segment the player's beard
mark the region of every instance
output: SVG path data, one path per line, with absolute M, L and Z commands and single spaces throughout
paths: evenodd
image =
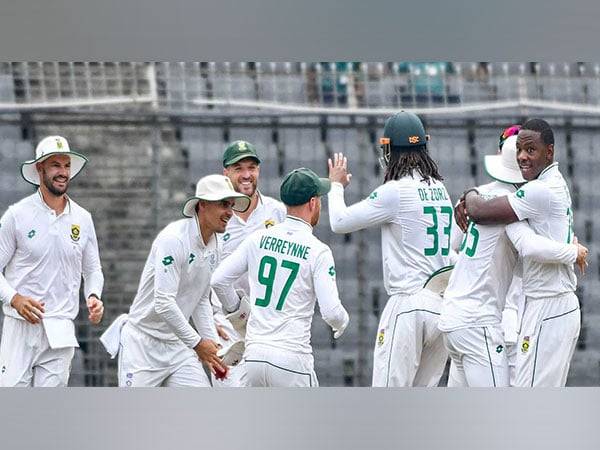
M 320 219 L 320 215 L 321 209 L 319 206 L 314 212 L 312 217 L 311 220 L 311 226 L 315 227 L 318 223 Z
M 66 193 L 68 189 L 69 181 L 68 177 L 64 183 L 65 185 L 63 189 L 58 188 L 53 185 L 53 181 L 57 181 L 60 176 L 56 176 L 51 178 L 47 175 L 45 169 L 42 173 L 43 183 L 50 193 L 58 197 Z
M 251 185 L 243 188 L 242 187 L 241 181 L 237 181 L 234 185 L 234 190 L 238 192 L 248 196 L 251 197 L 256 193 L 257 185 L 257 178 L 253 178 L 249 180 Z

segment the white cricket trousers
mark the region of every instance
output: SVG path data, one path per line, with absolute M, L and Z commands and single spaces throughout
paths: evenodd
M 158 339 L 140 330 L 129 322 L 124 325 L 121 336 L 118 365 L 118 383 L 120 387 L 211 387 L 210 382 L 202 364 L 193 350 L 189 348 L 181 341 L 166 341 Z
M 314 368 L 314 360 L 312 354 L 299 353 L 287 351 L 266 345 L 260 344 L 251 344 L 246 348 L 245 357 L 248 385 L 250 387 L 318 387 L 318 382 Z
M 509 387 L 509 370 L 506 347 L 501 326 L 499 325 L 463 328 L 444 333 L 445 343 L 452 361 L 452 374 L 449 378 L 448 387 Z
M 440 296 L 428 290 L 424 289 L 411 296 L 395 295 L 388 300 L 380 320 L 374 352 L 373 379 L 372 383 L 373 387 L 409 387 L 413 386 L 428 387 L 437 386 L 443 373 L 448 356 L 444 343 L 442 333 L 438 328 L 438 322 L 442 300 Z
M 516 373 L 514 385 L 520 387 L 565 387 L 570 364 L 579 335 L 581 318 L 578 299 L 573 292 L 556 297 L 536 299 L 526 297 L 519 334 L 516 361 Z
M 31 324 L 25 321 L 5 315 L 0 346 L 0 387 L 65 387 L 68 383 L 72 359 L 74 355 L 74 347 L 51 349 L 46 334 L 42 324 Z

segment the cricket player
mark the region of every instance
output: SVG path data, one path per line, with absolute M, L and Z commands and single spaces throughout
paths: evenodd
M 248 197 L 235 191 L 229 179 L 222 175 L 209 175 L 199 180 L 196 187 L 196 195 L 184 204 L 183 213 L 186 218 L 170 223 L 158 235 L 154 241 L 143 271 L 137 293 L 128 315 L 119 317 L 101 339 L 111 354 L 115 354 L 115 341 L 119 356 L 118 369 L 118 386 L 149 387 L 161 386 L 170 387 L 190 386 L 207 387 L 211 385 L 200 361 L 206 362 L 213 373 L 224 375 L 227 370 L 217 355 L 218 345 L 209 297 L 210 289 L 209 283 L 212 272 L 219 262 L 220 254 L 216 233 L 222 233 L 235 210 L 244 211 L 251 201 Z M 189 324 L 190 317 L 194 321 L 197 331 Z
M 460 253 L 446 289 L 439 324 L 455 370 L 449 381 L 449 386 L 506 387 L 510 385 L 509 367 L 505 340 L 501 320 L 506 297 L 512 282 L 518 259 L 517 250 L 521 257 L 544 263 L 573 264 L 577 259 L 582 265 L 588 250 L 579 244 L 560 243 L 538 235 L 524 222 L 515 222 L 509 225 L 482 225 L 470 223 L 460 247 Z M 513 135 L 502 142 L 501 155 L 488 155 L 485 160 L 486 173 L 496 181 L 476 188 L 486 199 L 514 193 L 525 181 L 522 177 L 516 159 L 516 146 L 517 136 Z
M 389 298 L 380 320 L 374 352 L 373 387 L 437 386 L 442 375 L 448 356 L 441 333 L 437 327 L 442 298 L 423 287 L 429 276 L 439 269 L 450 265 L 450 247 L 452 216 L 452 204 L 437 167 L 427 152 L 427 136 L 421 120 L 414 114 L 403 111 L 387 119 L 381 141 L 383 153 L 382 163 L 385 167 L 384 183 L 372 192 L 369 197 L 354 205 L 347 207 L 344 200 L 344 189 L 350 181 L 346 158 L 337 153 L 329 163 L 329 177 L 333 184 L 329 196 L 329 211 L 331 230 L 337 233 L 347 233 L 374 226 L 381 226 L 384 285 Z
M 261 193 L 258 189 L 258 184 L 260 172 L 260 160 L 254 146 L 246 141 L 239 140 L 231 143 L 226 149 L 223 155 L 223 174 L 230 179 L 235 190 L 251 198 L 249 209 L 243 212 L 235 212 L 228 223 L 224 233 L 219 235 L 220 244 L 222 249 L 222 260 L 230 255 L 241 243 L 244 239 L 255 231 L 265 229 L 282 222 L 286 216 L 285 206 L 280 202 Z M 219 342 L 225 351 L 230 346 L 239 342 L 244 343 L 244 329 L 236 330 L 225 317 L 219 300 L 216 295 L 211 297 L 214 315 L 219 337 Z M 220 387 L 242 387 L 246 385 L 245 363 L 241 360 L 237 365 L 230 367 L 227 378 L 220 380 L 213 380 L 213 384 Z M 244 276 L 234 282 L 234 286 L 241 296 L 249 294 L 248 276 Z
M 339 298 L 336 282 L 334 261 L 330 248 L 313 236 L 313 228 L 319 221 L 321 206 L 321 197 L 330 190 L 330 180 L 319 178 L 311 169 L 302 168 L 291 171 L 283 180 L 280 190 L 281 199 L 287 208 L 287 217 L 283 223 L 256 232 L 244 240 L 236 250 L 214 272 L 211 283 L 227 312 L 237 311 L 245 300 L 250 302 L 251 310 L 247 325 L 245 359 L 249 387 L 311 387 L 318 386 L 310 342 L 312 319 L 316 301 L 326 323 L 333 329 L 335 338 L 340 338 L 348 324 L 349 317 Z M 231 284 L 247 271 L 250 285 L 249 299 L 240 299 Z
M 575 293 L 577 281 L 572 264 L 541 263 L 525 256 L 523 260 L 523 290 L 526 298 L 520 326 L 515 386 L 564 386 L 580 329 L 580 314 L 579 303 Z M 467 191 L 464 204 L 457 207 L 456 214 L 458 224 L 465 230 L 467 223 L 465 212 L 475 224 L 506 224 L 527 219 L 535 233 L 561 243 L 573 243 L 573 217 L 569 189 L 554 160 L 554 136 L 551 128 L 545 120 L 531 119 L 524 124 L 518 134 L 517 143 L 517 159 L 523 178 L 528 182 L 514 193 L 487 200 L 478 194 L 475 190 Z
M 21 169 L 22 176 L 28 182 L 39 187 L 35 193 L 10 206 L 0 220 L 0 298 L 5 316 L 0 347 L 0 387 L 15 386 L 52 387 L 67 386 L 74 350 L 78 345 L 73 321 L 79 312 L 79 291 L 82 275 L 90 323 L 98 324 L 102 318 L 104 309 L 101 297 L 104 279 L 102 273 L 95 230 L 91 214 L 66 195 L 70 182 L 85 166 L 87 159 L 82 155 L 70 150 L 67 140 L 60 136 L 48 136 L 40 141 L 35 152 L 35 159 L 23 163 Z

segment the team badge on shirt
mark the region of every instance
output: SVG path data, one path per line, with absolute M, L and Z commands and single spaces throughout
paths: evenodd
M 265 227 L 265 228 L 269 228 L 275 225 L 275 221 L 272 219 L 268 219 L 264 221 Z
M 75 242 L 79 241 L 80 237 L 80 225 L 76 224 L 72 224 L 71 227 L 71 234 L 70 236 L 73 242 Z
M 230 233 L 225 233 L 227 234 L 224 234 L 222 240 L 223 238 L 224 243 L 225 242 L 229 240 L 231 236 Z
M 29 231 L 27 235 L 29 239 L 31 239 L 35 236 L 36 232 L 36 231 L 37 230 L 33 229 Z
M 530 338 L 529 336 L 525 336 L 523 339 L 523 342 L 521 348 L 521 352 L 524 353 L 528 352 L 530 345 Z
M 377 339 L 377 344 L 378 346 L 382 346 L 384 344 L 385 330 L 386 329 L 381 329 L 378 334 Z
M 174 258 L 170 255 L 163 258 L 162 263 L 165 266 L 167 266 L 173 263 L 174 262 Z
M 502 345 L 498 345 L 496 348 L 496 352 L 499 353 L 501 353 L 503 351 L 504 347 Z
M 520 189 L 516 192 L 516 196 L 519 198 L 523 198 L 525 196 L 525 192 L 521 189 Z
M 209 267 L 210 265 L 211 270 L 213 270 L 216 268 L 217 262 L 217 256 L 215 252 L 210 252 L 207 256 Z

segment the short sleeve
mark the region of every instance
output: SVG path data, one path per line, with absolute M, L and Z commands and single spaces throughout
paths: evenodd
M 520 221 L 531 218 L 539 217 L 545 214 L 549 211 L 550 194 L 549 190 L 542 182 L 535 180 L 524 185 L 514 193 L 508 196 L 509 202 L 514 212 Z

